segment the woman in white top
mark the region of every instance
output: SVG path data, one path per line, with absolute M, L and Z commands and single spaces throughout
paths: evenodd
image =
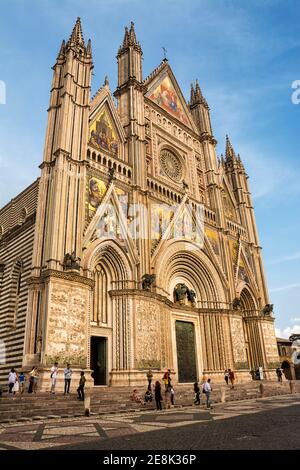
M 13 367 L 9 373 L 8 380 L 9 394 L 12 394 L 12 391 L 14 386 L 16 382 L 16 373 L 14 368 Z

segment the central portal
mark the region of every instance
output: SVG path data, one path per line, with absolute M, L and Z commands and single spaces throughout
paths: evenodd
M 178 379 L 180 383 L 188 383 L 195 382 L 197 378 L 196 358 L 195 347 L 195 339 L 194 324 L 190 322 L 176 321 L 175 323 L 176 337 L 177 351 L 178 373 Z
M 94 385 L 107 385 L 107 338 L 102 337 L 98 337 L 94 336 L 96 337 L 91 337 L 91 357 L 90 366 L 93 371 L 92 375 L 94 380 Z

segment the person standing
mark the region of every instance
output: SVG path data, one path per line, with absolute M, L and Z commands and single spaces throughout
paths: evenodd
M 282 372 L 280 368 L 277 368 L 276 371 L 277 376 L 278 380 L 278 382 L 282 383 Z
M 29 373 L 29 382 L 28 393 L 33 393 L 34 381 L 34 373 L 35 367 L 32 367 L 31 371 Z
M 19 390 L 20 386 L 19 388 L 19 376 L 17 372 L 16 374 L 16 378 L 12 391 L 14 395 L 18 394 Z
M 162 406 L 161 403 L 162 399 L 161 392 L 161 385 L 159 381 L 156 381 L 155 385 L 154 394 L 155 394 L 156 408 L 158 410 L 162 410 Z
M 205 393 L 206 397 L 206 403 L 207 409 L 210 409 L 211 407 L 211 402 L 210 397 L 212 390 L 211 383 L 210 385 L 211 379 L 207 379 L 207 380 L 203 385 L 203 392 Z
M 55 394 L 56 383 L 57 379 L 58 371 L 58 364 L 59 363 L 55 362 L 51 369 L 51 375 L 50 373 L 51 383 L 51 393 L 54 394 Z
M 170 390 L 170 394 L 171 404 L 173 407 L 175 404 L 175 393 L 174 388 L 171 384 Z
M 231 389 L 234 389 L 235 377 L 235 376 L 234 372 L 230 369 L 228 369 L 229 373 L 229 380 L 231 384 Z
M 228 385 L 229 375 L 228 369 L 226 369 L 224 373 L 224 379 L 226 383 L 226 385 Z
M 9 394 L 11 394 L 13 393 L 13 389 L 16 382 L 16 378 L 17 378 L 16 372 L 14 368 L 13 367 L 9 373 L 8 378 L 8 382 Z
M 36 367 L 34 367 L 33 372 L 33 392 L 36 393 L 37 393 L 38 383 L 39 375 L 38 368 Z
M 169 390 L 168 389 L 169 383 L 169 370 L 166 370 L 163 376 L 163 379 L 165 387 L 165 391 Z
M 68 363 L 66 368 L 64 370 L 64 378 L 65 382 L 64 389 L 64 395 L 69 394 L 71 381 L 72 371 L 71 367 L 70 369 L 70 364 Z
M 199 405 L 200 405 L 200 388 L 197 380 L 194 384 L 194 389 L 195 395 L 194 404 Z
M 83 401 L 84 401 L 84 397 L 85 397 L 84 393 L 84 389 L 86 380 L 84 373 L 84 371 L 82 371 L 80 375 L 79 386 L 77 390 L 78 394 L 78 400 Z
M 152 391 L 151 390 L 151 385 L 153 376 L 152 371 L 150 368 L 147 373 L 148 386 L 148 390 Z
M 21 396 L 24 392 L 25 386 L 25 376 L 23 372 L 21 370 L 19 377 L 20 392 Z

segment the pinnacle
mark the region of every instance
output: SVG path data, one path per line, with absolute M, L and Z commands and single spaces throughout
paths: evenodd
M 72 44 L 78 45 L 78 44 L 83 46 L 85 45 L 83 36 L 81 22 L 80 17 L 78 17 L 68 42 L 68 45 Z
M 225 152 L 226 160 L 236 159 L 236 155 L 230 140 L 227 134 L 226 137 L 226 147 Z
M 141 52 L 142 52 L 140 44 L 137 40 L 135 31 L 134 24 L 135 23 L 131 22 L 129 30 L 127 26 L 125 26 L 125 30 L 123 42 L 118 51 L 118 54 L 122 54 L 122 52 L 130 46 L 134 46 L 136 48 Z
M 58 59 L 62 59 L 64 57 L 65 51 L 65 40 L 63 40 L 58 54 L 57 59 L 58 61 Z
M 199 82 L 197 78 L 196 81 L 195 88 L 193 84 L 191 86 L 191 105 L 196 104 L 203 104 L 207 109 L 208 107 L 208 105 L 206 100 L 202 94 L 199 84 Z

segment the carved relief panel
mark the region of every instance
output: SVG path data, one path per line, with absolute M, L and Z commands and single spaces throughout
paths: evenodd
M 77 365 L 85 368 L 87 361 L 87 344 L 88 292 L 88 288 L 75 283 L 70 283 L 63 280 L 52 281 L 50 294 L 45 357 L 46 363 L 50 364 L 56 361 L 63 365 L 69 362 L 74 366 Z

